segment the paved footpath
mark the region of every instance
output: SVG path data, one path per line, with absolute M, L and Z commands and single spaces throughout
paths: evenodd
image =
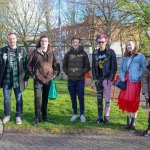
M 9 131 L 5 132 L 1 140 L 0 141 L 0 150 L 144 150 L 149 149 L 150 145 L 150 137 L 143 137 L 132 131 L 129 132 L 125 131 L 111 131 L 107 133 L 99 132 L 101 133 L 88 133 L 68 134 L 49 134 L 39 133 L 41 134 L 35 133 L 19 133 Z

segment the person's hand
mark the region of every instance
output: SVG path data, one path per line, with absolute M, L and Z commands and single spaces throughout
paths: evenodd
M 149 94 L 148 93 L 144 93 L 144 96 L 146 100 L 149 99 Z
M 123 77 L 122 79 L 121 77 L 121 81 L 124 82 L 127 80 Z
M 55 70 L 53 73 L 53 78 L 54 80 L 57 76 L 57 72 Z
M 25 89 L 28 85 L 28 81 L 24 81 L 24 83 Z

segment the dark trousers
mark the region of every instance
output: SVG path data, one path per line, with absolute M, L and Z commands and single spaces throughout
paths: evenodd
M 148 127 L 150 130 L 150 113 L 149 111 L 148 122 Z
M 105 98 L 105 111 L 104 116 L 107 116 L 108 118 L 110 111 L 111 95 L 111 90 L 112 84 L 111 80 L 107 79 L 103 79 L 105 80 L 98 80 L 97 85 L 96 83 L 97 95 L 98 111 L 98 117 L 101 118 L 102 118 L 103 114 L 103 98 Z
M 49 88 L 49 84 L 40 84 L 38 81 L 34 80 L 34 99 L 35 113 L 35 117 L 36 117 L 40 118 L 42 114 L 42 117 L 43 119 L 47 117 L 47 110 L 48 98 Z M 41 102 L 41 95 L 42 97 L 42 105 Z
M 80 107 L 80 115 L 84 115 L 84 84 L 85 86 L 84 80 L 74 81 L 68 80 L 68 88 L 70 95 L 72 103 L 72 107 L 75 115 L 76 113 L 77 115 L 77 96 L 78 96 Z
M 102 84 L 103 80 L 98 80 L 98 82 L 96 86 L 97 94 L 97 98 L 98 112 L 98 116 L 101 117 L 103 116 L 103 85 Z

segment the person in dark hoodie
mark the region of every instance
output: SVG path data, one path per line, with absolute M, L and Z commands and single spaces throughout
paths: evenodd
M 77 100 L 76 98 L 78 94 L 78 96 L 80 107 L 80 118 L 81 122 L 85 122 L 86 120 L 84 114 L 84 89 L 85 83 L 84 81 L 85 75 L 90 69 L 90 65 L 87 53 L 85 52 L 83 47 L 81 46 L 80 45 L 80 38 L 76 37 L 73 37 L 71 40 L 71 49 L 65 54 L 63 62 L 63 69 L 66 74 L 68 77 L 68 88 L 70 95 L 72 103 L 73 112 L 73 116 L 72 116 L 70 121 L 74 121 L 78 118 L 77 109 Z
M 28 69 L 31 76 L 33 77 L 34 81 L 34 96 L 35 114 L 35 119 L 33 123 L 33 125 L 38 125 L 38 124 L 42 116 L 43 121 L 46 122 L 50 122 L 50 121 L 47 115 L 48 94 L 49 92 L 49 82 L 59 74 L 60 68 L 57 57 L 55 56 L 50 47 L 50 41 L 47 35 L 42 35 L 39 39 L 38 44 L 37 42 L 36 48 L 31 54 L 29 58 Z M 42 106 L 40 102 L 41 100 L 41 98 L 42 100 Z M 42 98 L 41 97 L 42 94 Z
M 146 100 L 149 104 L 149 108 L 150 106 L 150 58 L 148 61 L 148 64 L 143 74 L 142 83 L 142 92 Z M 143 133 L 144 136 L 150 136 L 150 112 L 149 110 L 148 123 L 148 127 Z

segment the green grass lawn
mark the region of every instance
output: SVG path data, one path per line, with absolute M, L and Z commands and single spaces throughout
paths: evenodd
M 85 90 L 85 116 L 87 121 L 85 123 L 81 123 L 79 119 L 74 122 L 70 122 L 70 119 L 73 113 L 71 105 L 70 97 L 68 93 L 67 85 L 67 81 L 63 80 L 55 80 L 57 85 L 58 91 L 58 96 L 57 100 L 49 100 L 48 103 L 48 116 L 52 123 L 48 123 L 42 122 L 36 127 L 32 126 L 32 123 L 34 119 L 34 101 L 33 84 L 32 79 L 29 79 L 29 84 L 25 91 L 23 93 L 23 118 L 22 116 L 23 124 L 21 125 L 16 125 L 15 122 L 15 111 L 16 107 L 15 105 L 16 103 L 15 98 L 13 93 L 12 91 L 11 108 L 11 121 L 6 124 L 5 126 L 9 128 L 13 128 L 21 130 L 38 131 L 42 130 L 47 130 L 51 132 L 75 131 L 82 130 L 93 130 L 110 129 L 123 130 L 126 122 L 126 118 L 125 114 L 120 111 L 117 106 L 116 102 L 112 102 L 111 105 L 111 110 L 110 117 L 111 125 L 107 126 L 102 124 L 96 125 L 92 122 L 97 118 L 97 103 L 95 90 L 91 89 L 90 87 L 86 87 Z M 148 127 L 147 126 L 147 113 L 143 111 L 144 110 L 140 107 L 139 109 L 136 128 L 139 130 L 143 130 Z M 4 115 L 3 110 L 3 99 L 2 88 L 0 91 L 0 118 L 3 118 Z

